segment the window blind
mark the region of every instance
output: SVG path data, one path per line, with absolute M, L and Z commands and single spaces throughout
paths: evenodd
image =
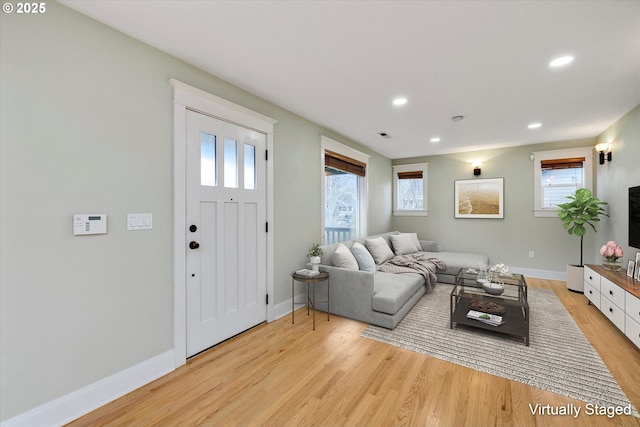
M 366 164 L 357 160 L 351 158 L 331 151 L 325 150 L 325 166 L 343 171 L 360 176 L 364 177 L 366 173 Z
M 398 179 L 422 179 L 423 177 L 423 172 L 421 171 L 410 171 L 406 172 L 399 172 L 397 173 Z
M 584 156 L 579 158 L 556 159 L 544 160 L 541 161 L 541 170 L 569 169 L 582 168 L 585 160 Z

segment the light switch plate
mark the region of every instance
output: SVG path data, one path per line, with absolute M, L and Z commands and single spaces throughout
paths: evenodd
M 145 230 L 149 230 L 153 228 L 153 221 L 151 213 L 127 213 L 127 231 Z

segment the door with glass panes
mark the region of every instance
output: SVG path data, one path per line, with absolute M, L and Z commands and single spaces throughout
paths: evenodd
M 187 209 L 186 240 L 188 245 L 186 258 L 187 284 L 187 356 L 193 355 L 266 320 L 267 311 L 266 292 L 266 135 L 262 133 L 195 112 L 187 111 Z

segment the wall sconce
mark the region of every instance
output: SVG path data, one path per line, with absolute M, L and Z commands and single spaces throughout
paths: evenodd
M 479 162 L 474 162 L 473 165 L 473 173 L 476 177 L 481 175 L 481 167 L 480 169 L 481 163 Z
M 605 153 L 606 155 L 606 160 L 610 162 L 612 159 L 612 154 L 611 150 L 610 145 L 609 143 L 600 143 L 595 146 L 596 151 L 600 152 L 599 153 L 599 164 L 602 165 L 605 163 Z

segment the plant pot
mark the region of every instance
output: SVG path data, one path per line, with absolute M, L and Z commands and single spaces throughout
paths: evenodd
M 584 267 L 576 265 L 567 265 L 567 275 L 566 279 L 567 285 L 567 289 L 575 292 L 584 293 Z
M 319 265 L 321 261 L 321 257 L 317 256 L 313 256 L 315 257 L 309 257 L 313 272 L 314 271 L 318 271 L 319 269 Z

